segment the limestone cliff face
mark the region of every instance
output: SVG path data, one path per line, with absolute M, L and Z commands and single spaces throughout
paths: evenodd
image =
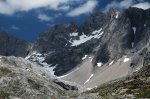
M 124 10 L 120 15 L 120 17 L 109 22 L 104 29 L 104 34 L 102 38 L 101 37 L 100 42 L 98 46 L 99 49 L 96 52 L 95 63 L 95 65 L 97 61 L 99 61 L 103 63 L 106 63 L 111 60 L 117 60 L 123 56 L 126 56 L 131 57 L 134 55 L 148 44 L 149 40 L 150 30 L 150 20 L 149 16 L 150 9 L 146 10 L 144 10 L 136 8 L 131 8 Z

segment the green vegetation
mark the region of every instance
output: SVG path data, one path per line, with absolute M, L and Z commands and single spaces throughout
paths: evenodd
M 13 95 L 10 93 L 6 93 L 2 91 L 0 91 L 0 99 L 10 99 L 9 96 Z
M 6 68 L 2 67 L 0 69 L 0 77 L 1 77 L 8 74 L 12 72 L 12 71 Z

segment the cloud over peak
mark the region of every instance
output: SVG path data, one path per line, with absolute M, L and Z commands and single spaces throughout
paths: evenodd
M 146 2 L 142 2 L 144 3 L 139 3 L 132 6 L 133 7 L 140 8 L 145 10 L 150 8 L 150 3 Z
M 42 21 L 51 21 L 53 19 L 45 14 L 39 14 L 38 16 L 38 20 L 39 19 Z
M 107 4 L 105 8 L 102 10 L 105 12 L 110 11 L 108 10 L 112 7 L 116 9 L 120 9 L 118 10 L 130 7 L 133 3 L 133 0 L 122 0 L 121 2 L 113 1 L 111 3 Z

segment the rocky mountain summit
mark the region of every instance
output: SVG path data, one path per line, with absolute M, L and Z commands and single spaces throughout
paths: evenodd
M 77 26 L 73 21 L 68 24 L 57 24 L 48 30 L 44 32 L 37 38 L 36 42 L 32 44 L 9 35 L 4 32 L 0 32 L 0 53 L 2 56 L 0 62 L 1 69 L 0 75 L 2 75 L 0 79 L 1 84 L 0 88 L 0 92 L 9 95 L 10 97 L 15 96 L 14 94 L 16 91 L 18 96 L 24 99 L 26 95 L 33 99 L 42 99 L 43 96 L 45 99 L 62 98 L 66 97 L 83 99 L 82 98 L 87 98 L 92 99 L 96 96 L 100 96 L 98 98 L 110 98 L 102 92 L 108 92 L 107 89 L 109 85 L 119 86 L 117 82 L 121 82 L 121 84 L 135 78 L 143 77 L 145 79 L 149 79 L 149 75 L 145 77 L 145 75 L 150 72 L 143 68 L 150 65 L 150 9 L 145 10 L 131 7 L 120 12 L 112 8 L 106 13 L 100 12 L 96 12 L 91 15 L 81 26 Z M 86 95 L 90 93 L 80 93 L 81 91 L 85 91 L 87 90 L 91 90 L 95 92 L 94 94 Z M 105 83 L 109 83 L 101 92 L 97 91 Z M 19 87 L 15 86 L 11 87 L 9 83 L 14 86 L 16 82 L 19 83 Z M 124 98 L 134 97 L 129 95 L 129 97 L 119 95 L 119 98 L 123 97 Z M 109 92 L 109 96 L 115 96 L 113 92 Z M 125 87 L 129 88 L 128 85 L 132 83 L 127 83 Z M 17 89 L 22 87 L 27 86 L 25 89 Z M 7 86 L 5 82 L 4 84 L 4 79 L 8 82 Z M 13 76 L 12 72 L 16 75 L 15 77 Z M 115 82 L 111 83 L 108 81 L 115 81 Z M 149 80 L 143 80 L 145 81 L 149 83 Z M 147 87 L 150 85 L 146 83 Z M 130 79 L 126 79 L 127 76 Z M 112 90 L 115 90 L 111 86 Z M 53 91 L 50 89 L 56 89 Z M 142 79 L 140 78 L 140 83 Z M 16 89 L 12 90 L 15 87 Z M 6 72 L 2 73 L 6 70 Z M 116 93 L 121 91 L 117 91 Z M 38 97 L 36 96 L 41 95 Z
M 28 55 L 30 48 L 32 44 L 24 40 L 22 40 L 16 37 L 9 35 L 5 32 L 0 32 L 0 55 L 9 56 L 25 57 Z

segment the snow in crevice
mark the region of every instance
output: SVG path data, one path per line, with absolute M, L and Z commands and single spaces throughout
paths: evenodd
M 134 32 L 135 35 L 136 32 L 136 27 L 132 27 L 132 28 Z
M 115 17 L 116 19 L 119 18 L 119 12 L 117 10 L 116 13 Z
M 85 55 L 82 59 L 82 60 L 86 59 L 88 55 Z
M 94 61 L 93 60 L 93 58 L 91 58 L 90 62 Z
M 111 65 L 115 62 L 113 61 L 112 61 L 108 64 Z
M 64 45 L 67 46 L 67 44 Z
M 132 42 L 132 47 L 134 47 L 134 42 Z
M 126 57 L 125 55 L 124 62 L 126 62 L 130 60 L 127 56 Z
M 102 28 L 98 29 L 100 30 L 96 30 L 92 32 L 92 34 L 96 34 L 101 32 Z
M 144 27 L 146 27 L 146 23 L 145 22 Z
M 91 74 L 89 78 L 86 80 L 84 84 L 85 84 L 90 81 L 90 80 L 94 75 L 95 74 Z
M 92 38 L 96 38 L 99 39 L 102 35 L 104 32 L 103 33 L 102 28 L 101 28 L 98 30 L 93 31 L 91 35 L 89 36 L 88 36 L 83 33 L 81 34 L 83 35 L 79 36 L 79 39 L 73 39 L 75 40 L 70 39 L 69 41 L 72 45 L 70 46 L 77 46 L 86 42 L 92 39 Z
M 103 64 L 104 63 L 98 62 L 97 65 L 99 67 L 101 67 Z
M 53 69 L 57 67 L 55 66 L 59 65 L 57 64 L 53 66 L 51 65 L 53 64 L 50 65 L 43 61 L 45 61 L 45 57 L 49 54 L 45 54 L 43 55 L 39 53 L 33 53 L 33 54 L 26 57 L 25 59 L 27 59 L 40 65 L 43 66 L 44 70 L 45 69 L 53 75 L 54 75 L 54 73 Z

